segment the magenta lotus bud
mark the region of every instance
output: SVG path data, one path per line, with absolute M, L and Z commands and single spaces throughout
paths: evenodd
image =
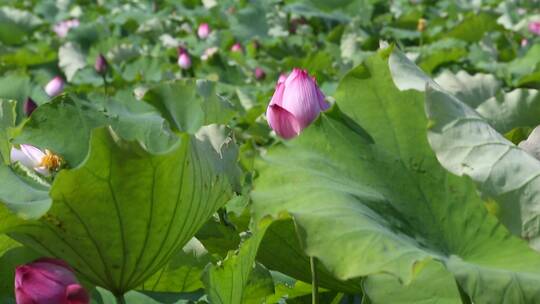
M 101 54 L 98 54 L 100 55 L 96 58 L 95 65 L 95 69 L 97 73 L 102 75 L 106 73 L 108 68 L 108 63 L 105 57 Z
M 179 56 L 184 53 L 187 53 L 187 49 L 181 46 L 178 46 L 177 49 L 177 55 Z
M 30 97 L 28 97 L 24 102 L 23 106 L 23 110 L 26 116 L 30 116 L 37 107 L 37 105 L 34 100 Z
M 56 76 L 44 87 L 45 91 L 49 97 L 53 97 L 59 94 L 63 91 L 64 87 L 64 82 L 62 78 L 58 76 Z
M 190 56 L 187 52 L 182 52 L 178 57 L 178 65 L 183 69 L 188 69 L 190 68 L 192 64 Z
M 265 72 L 262 68 L 258 67 L 256 69 L 255 67 L 254 74 L 256 79 L 258 80 L 262 80 L 266 77 L 266 73 Z
M 231 48 L 231 52 L 239 52 L 239 53 L 243 52 L 243 49 L 241 44 L 237 42 L 238 43 L 233 44 Z
M 534 22 L 530 22 L 528 26 L 529 31 L 537 35 L 540 35 L 540 21 L 532 21 Z
M 207 24 L 209 23 L 203 23 L 199 25 L 197 33 L 198 33 L 198 37 L 201 39 L 206 39 L 209 35 L 211 31 L 210 26 Z
M 299 135 L 301 131 L 311 124 L 317 117 L 321 111 L 328 109 L 329 105 L 326 101 L 315 80 L 304 70 L 295 68 L 283 83 L 278 80 L 274 94 L 267 109 L 267 119 L 271 128 L 280 136 L 286 139 L 290 139 Z
M 15 294 L 17 304 L 87 304 L 91 301 L 89 295 L 82 285 L 80 285 L 72 269 L 64 261 L 50 258 L 41 258 L 29 264 L 18 266 L 15 273 Z

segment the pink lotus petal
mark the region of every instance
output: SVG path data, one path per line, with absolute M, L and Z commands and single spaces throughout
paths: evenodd
M 276 104 L 268 106 L 267 113 L 267 119 L 271 128 L 280 136 L 285 139 L 290 139 L 296 137 L 301 132 L 301 128 L 300 124 L 292 114 L 283 108 Z
M 308 72 L 298 69 L 294 69 L 285 82 L 285 88 L 283 94 L 283 100 L 281 106 L 289 112 L 293 114 L 296 119 L 300 122 L 302 129 L 308 126 L 317 116 L 321 109 L 319 101 L 320 97 L 316 85 L 312 79 L 307 73 Z

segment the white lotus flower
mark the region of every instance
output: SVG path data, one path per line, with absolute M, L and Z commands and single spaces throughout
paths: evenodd
M 22 144 L 19 149 L 13 147 L 10 154 L 11 162 L 13 163 L 17 162 L 21 163 L 24 167 L 30 168 L 41 174 L 45 176 L 49 176 L 51 172 L 59 168 L 62 162 L 60 156 L 53 154 L 51 151 L 47 150 L 44 152 L 37 148 L 31 145 Z

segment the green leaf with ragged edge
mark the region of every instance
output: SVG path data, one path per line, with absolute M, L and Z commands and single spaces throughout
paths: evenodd
M 14 284 L 15 268 L 20 265 L 30 262 L 39 257 L 37 253 L 30 249 L 16 242 L 5 235 L 0 235 L 0 302 L 5 303 L 4 299 L 13 298 L 14 294 Z
M 78 71 L 86 66 L 86 60 L 85 55 L 78 44 L 72 42 L 68 42 L 60 47 L 58 51 L 58 56 L 59 60 L 58 64 L 65 74 L 68 81 L 72 81 L 73 78 Z
M 472 75 L 463 70 L 453 74 L 450 70 L 445 70 L 434 79 L 436 83 L 455 96 L 472 107 L 478 107 L 481 103 L 494 96 L 501 90 L 501 82 L 494 77 L 493 75 L 480 73 Z
M 12 131 L 15 126 L 16 118 L 16 102 L 11 100 L 9 101 L 0 99 L 0 161 L 4 161 L 4 164 L 9 164 L 10 160 L 10 155 L 11 145 L 10 141 L 12 137 Z
M 41 217 L 51 207 L 51 200 L 48 195 L 48 188 L 22 176 L 16 173 L 16 171 L 4 164 L 0 164 L 0 179 L 2 182 L 2 187 L 0 187 L 0 205 L 3 204 L 13 213 L 24 219 L 33 219 Z M 7 221 L 7 219 L 2 220 Z
M 536 115 L 538 103 L 540 99 L 536 90 L 517 89 L 508 93 L 500 93 L 478 104 L 476 111 L 456 97 L 441 88 L 445 87 L 462 99 L 472 103 L 473 96 L 481 96 L 472 93 L 489 81 L 484 77 L 478 77 L 479 82 L 475 83 L 471 77 L 462 77 L 469 84 L 461 89 L 457 86 L 449 87 L 448 82 L 440 81 L 440 86 L 419 71 L 415 77 L 407 79 L 401 77 L 395 78 L 397 86 L 403 89 L 408 88 L 424 91 L 426 84 L 426 112 L 430 121 L 428 134 L 429 142 L 441 164 L 452 173 L 459 175 L 466 175 L 472 178 L 486 197 L 493 199 L 499 204 L 496 214 L 513 233 L 530 238 L 536 238 L 540 232 L 540 218 L 535 206 L 535 188 L 539 187 L 536 176 L 540 166 L 537 160 L 505 138 L 497 130 L 505 132 L 520 126 L 534 126 L 540 122 Z M 393 53 L 390 59 L 390 68 L 393 75 L 402 75 L 401 71 L 413 64 L 409 61 L 396 59 L 404 57 L 399 53 Z
M 38 107 L 33 113 L 30 119 L 25 123 L 22 133 L 13 141 L 18 144 L 29 144 L 58 153 L 73 167 L 78 165 L 87 155 L 91 130 L 97 127 L 102 126 L 107 124 L 107 119 L 104 114 L 91 107 L 90 105 L 75 101 L 69 95 L 60 95 L 51 102 Z
M 213 262 L 214 260 L 202 244 L 196 238 L 192 238 L 186 245 L 173 256 L 166 266 L 151 277 L 138 289 L 142 291 L 168 292 L 183 293 L 196 291 L 204 287 L 201 280 L 201 276 L 207 264 Z
M 218 156 L 207 144 L 181 133 L 178 145 L 166 153 L 154 155 L 141 148 L 138 144 L 126 142 L 106 128 L 93 130 L 88 157 L 77 168 L 59 171 L 49 192 L 54 204 L 42 219 L 32 221 L 18 220 L 9 215 L 5 208 L 1 209 L 3 218 L 8 219 L 0 224 L 0 229 L 22 243 L 43 253 L 64 259 L 88 281 L 120 294 L 139 286 L 158 270 L 163 268 L 168 260 L 190 240 L 196 232 L 211 216 L 215 211 L 229 200 L 232 194 L 227 178 L 215 166 Z
M 178 130 L 193 133 L 197 132 L 201 126 L 212 124 L 222 124 L 228 122 L 234 114 L 230 104 L 224 99 L 216 95 L 215 90 L 215 85 L 211 82 L 204 80 L 181 80 L 179 81 L 161 84 L 149 90 L 144 96 L 144 100 L 155 107 L 170 124 L 174 128 Z
M 35 27 L 39 26 L 42 22 L 38 17 L 29 12 L 9 7 L 2 7 L 0 10 L 0 41 L 5 44 L 21 44 L 27 36 Z
M 271 269 L 276 270 L 295 278 L 307 282 L 311 282 L 310 258 L 305 253 L 300 242 L 293 220 L 289 218 L 284 218 L 273 222 L 267 230 L 259 248 L 257 259 Z M 321 263 L 317 263 L 317 269 L 319 285 L 323 288 L 354 294 L 362 292 L 361 280 L 342 281 L 335 278 Z
M 462 302 L 455 279 L 445 268 L 442 264 L 435 261 L 429 261 L 423 265 L 420 272 L 413 282 L 406 286 L 401 283 L 394 276 L 387 274 L 380 274 L 367 277 L 363 285 L 366 292 L 370 297 L 371 304 L 384 304 L 388 303 L 397 304 L 408 304 L 412 303 L 433 304 L 462 304 Z
M 200 293 L 175 293 L 153 292 L 131 291 L 125 294 L 124 299 L 126 304 L 200 304 L 208 304 L 208 302 L 200 299 L 204 296 Z M 105 289 L 97 287 L 93 291 L 90 304 L 117 304 L 118 302 L 115 296 Z
M 431 122 L 429 132 L 429 141 L 442 165 L 451 172 L 458 175 L 467 175 L 477 182 L 483 194 L 496 200 L 499 204 L 501 209 L 498 215 L 502 221 L 506 225 L 516 234 L 522 234 L 528 238 L 536 237 L 540 232 L 540 216 L 535 205 L 537 192 L 533 190 L 540 186 L 537 176 L 540 169 L 540 163 L 533 157 L 513 144 L 496 131 L 475 111 L 453 96 L 435 88 L 429 87 L 426 91 L 426 111 Z
M 410 284 L 421 274 L 422 266 L 432 260 L 439 261 L 474 302 L 532 303 L 540 300 L 540 256 L 523 241 L 511 235 L 485 208 L 471 180 L 450 174 L 440 166 L 428 143 L 422 93 L 412 91 L 401 91 L 395 86 L 388 67 L 387 59 L 389 50 L 384 50 L 348 73 L 341 82 L 336 93 L 336 105 L 316 121 L 297 138 L 270 149 L 258 166 L 260 176 L 255 182 L 253 195 L 253 213 L 256 220 L 266 216 L 276 217 L 285 211 L 294 218 L 302 246 L 307 254 L 316 258 L 337 278 L 343 280 L 387 273 L 395 277 L 405 284 Z M 441 286 L 434 278 L 428 276 L 424 287 L 436 293 Z M 391 288 L 386 284 L 380 288 Z
M 534 127 L 540 124 L 540 94 L 538 90 L 530 89 L 516 89 L 509 92 L 502 91 L 501 84 L 494 76 L 487 74 L 476 74 L 473 76 L 464 71 L 460 71 L 455 74 L 446 70 L 434 80 L 444 89 L 477 111 L 481 116 L 487 120 L 492 127 L 501 133 L 505 133 L 517 127 Z
M 255 260 L 260 243 L 268 226 L 268 221 L 263 221 L 258 225 L 257 229 L 250 238 L 244 241 L 237 253 L 231 251 L 223 261 L 216 265 L 210 265 L 206 268 L 202 278 L 204 283 L 206 292 L 211 303 L 216 304 L 242 304 L 253 303 L 253 293 L 248 293 L 255 290 L 259 300 L 263 300 L 267 296 L 274 293 L 273 288 L 273 283 L 270 289 L 266 283 L 262 284 L 267 292 L 262 292 L 262 296 L 259 288 L 247 287 L 252 279 L 251 285 L 255 284 L 259 284 L 258 280 L 264 280 L 264 276 L 261 277 L 261 270 L 253 271 L 256 267 Z M 253 283 L 254 279 L 258 283 Z

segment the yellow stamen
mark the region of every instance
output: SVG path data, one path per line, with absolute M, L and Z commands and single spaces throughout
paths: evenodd
M 421 32 L 425 31 L 425 30 L 427 26 L 427 20 L 423 18 L 421 18 L 418 20 L 417 27 L 417 31 Z
M 57 170 L 61 165 L 63 161 L 61 157 L 53 153 L 49 150 L 45 150 L 45 156 L 43 156 L 39 165 L 41 167 L 43 167 L 51 171 Z

